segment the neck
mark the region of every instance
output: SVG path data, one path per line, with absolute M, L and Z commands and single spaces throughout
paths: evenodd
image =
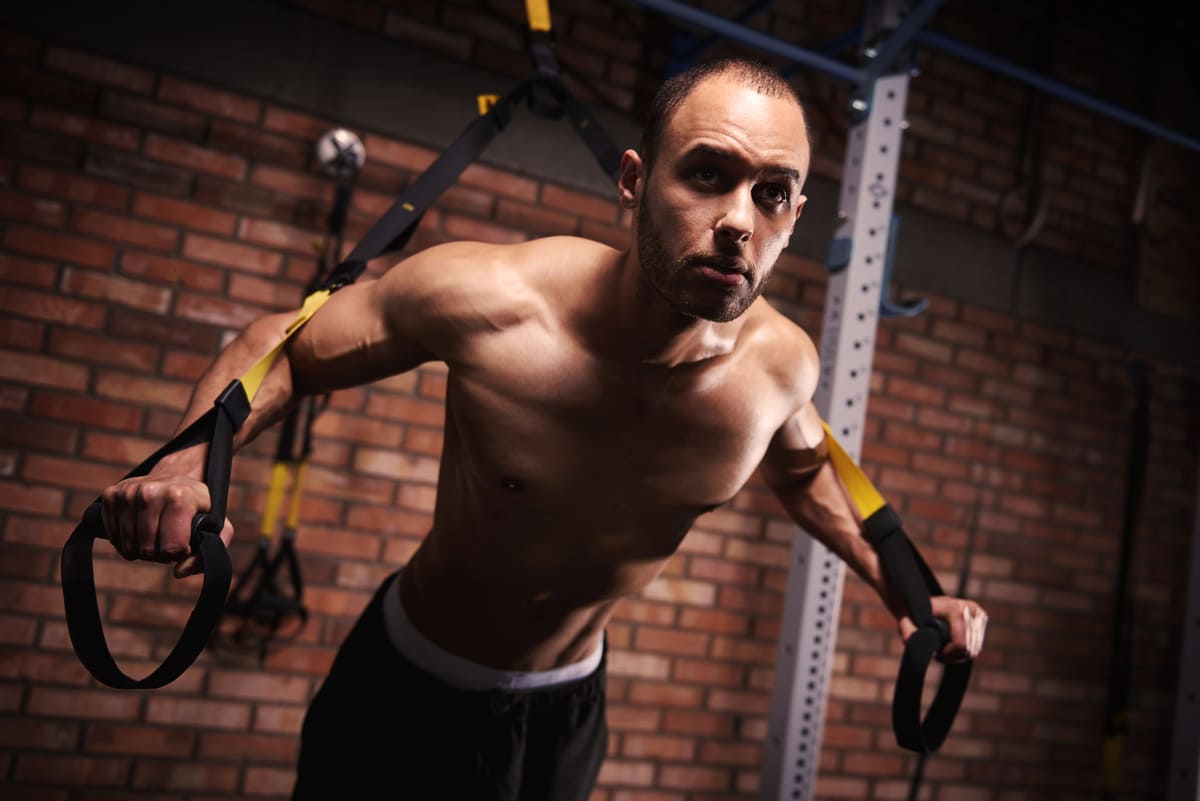
M 635 245 L 623 255 L 607 298 L 605 340 L 616 350 L 630 355 L 641 363 L 668 367 L 697 362 L 723 355 L 732 349 L 745 318 L 725 323 L 719 323 L 683 314 L 673 308 L 645 278 Z

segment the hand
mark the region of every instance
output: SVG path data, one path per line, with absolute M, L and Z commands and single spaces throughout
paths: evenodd
M 200 572 L 199 559 L 190 550 L 191 524 L 195 514 L 210 510 L 211 502 L 208 486 L 192 476 L 167 473 L 126 479 L 105 489 L 101 496 L 103 524 L 114 547 L 126 559 L 159 562 L 175 562 L 174 575 L 180 578 Z M 233 536 L 233 527 L 227 518 L 219 535 L 227 548 Z
M 931 598 L 933 616 L 946 620 L 950 627 L 951 640 L 941 650 L 938 655 L 939 660 L 948 663 L 963 662 L 976 658 L 982 649 L 988 617 L 982 607 L 977 602 L 946 596 L 935 596 Z M 900 634 L 906 640 L 917 628 L 909 616 L 905 615 L 899 619 Z

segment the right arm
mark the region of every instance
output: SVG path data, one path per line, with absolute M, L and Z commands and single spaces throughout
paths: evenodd
M 425 361 L 446 357 L 444 349 L 452 346 L 453 326 L 448 324 L 456 286 L 466 283 L 456 277 L 487 256 L 480 245 L 457 243 L 422 251 L 387 272 L 380 280 L 362 282 L 337 291 L 291 339 L 269 372 L 254 399 L 250 414 L 234 440 L 237 449 L 284 415 L 296 398 L 366 383 L 414 368 Z M 178 563 L 177 576 L 196 571 L 189 547 L 191 518 L 210 507 L 209 490 L 202 480 L 207 449 L 202 444 L 164 457 L 146 476 L 128 479 L 108 487 L 102 494 L 102 519 L 113 545 L 125 558 Z M 241 376 L 282 339 L 296 312 L 269 315 L 253 322 L 225 348 L 198 382 L 180 425 L 180 430 L 205 413 L 217 396 L 232 380 Z M 221 535 L 227 546 L 234 532 L 227 519 Z

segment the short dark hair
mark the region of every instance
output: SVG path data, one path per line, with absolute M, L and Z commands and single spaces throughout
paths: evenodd
M 743 58 L 724 58 L 698 64 L 666 80 L 653 97 L 645 118 L 639 151 L 648 170 L 656 156 L 663 130 L 672 114 L 699 84 L 711 77 L 729 75 L 742 84 L 761 94 L 771 97 L 791 97 L 803 115 L 804 111 L 800 97 L 794 88 L 774 70 L 761 62 Z

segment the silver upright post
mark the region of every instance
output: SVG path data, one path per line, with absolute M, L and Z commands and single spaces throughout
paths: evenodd
M 900 154 L 909 74 L 905 73 L 876 79 L 869 93 L 856 102 L 866 114 L 850 130 L 841 188 L 840 208 L 843 218 L 832 247 L 831 268 L 838 270 L 830 277 L 821 342 L 821 375 L 815 401 L 818 410 L 851 456 L 858 460 L 861 447 Z M 828 686 L 832 671 L 838 612 L 841 601 L 844 567 L 839 558 L 800 529 L 794 539 L 769 722 L 760 797 L 765 801 L 806 801 L 813 797 Z
M 1196 518 L 1194 527 L 1187 607 L 1183 629 L 1183 638 L 1171 761 L 1168 784 L 1167 801 L 1195 801 L 1200 798 L 1200 486 L 1198 486 Z

